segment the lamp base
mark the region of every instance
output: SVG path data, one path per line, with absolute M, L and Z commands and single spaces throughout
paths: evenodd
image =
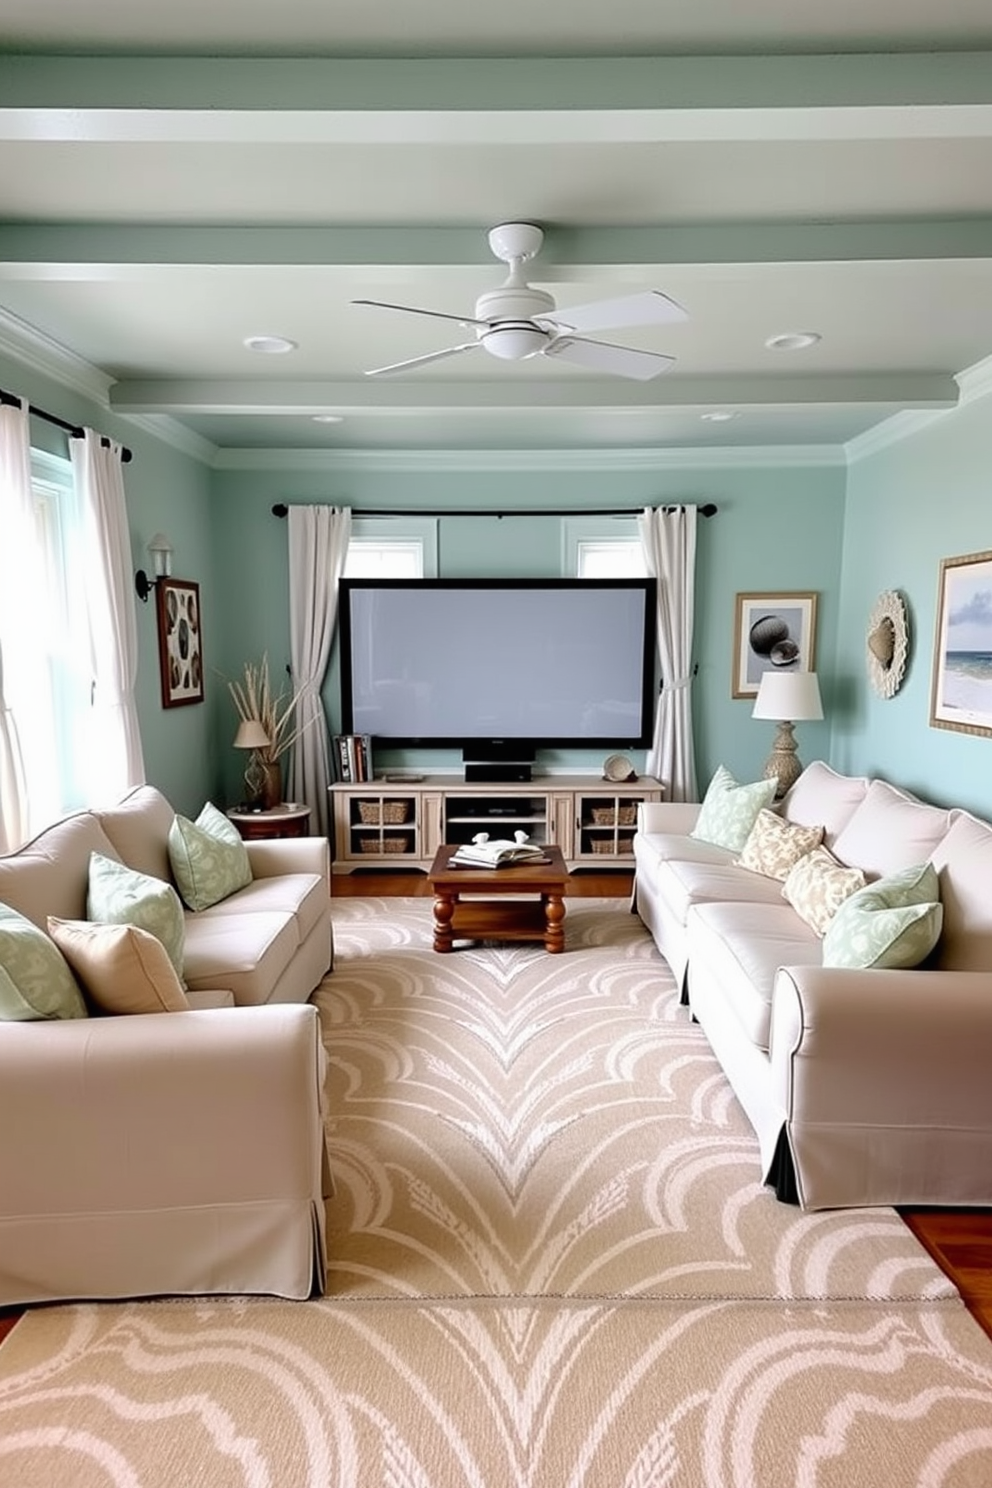
M 775 799 L 780 799 L 795 783 L 801 773 L 803 768 L 797 756 L 797 743 L 795 739 L 792 722 L 780 721 L 778 726 L 771 753 L 764 767 L 763 774 L 764 779 L 778 778 L 778 786 Z

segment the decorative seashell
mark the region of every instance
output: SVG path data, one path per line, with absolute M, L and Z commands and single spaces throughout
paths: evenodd
M 894 653 L 895 643 L 895 630 L 892 620 L 884 616 L 876 628 L 872 631 L 868 638 L 868 646 L 872 653 L 882 666 L 887 667 L 891 664 Z
M 799 646 L 789 638 L 776 643 L 769 652 L 769 659 L 773 665 L 779 667 L 792 665 L 799 658 Z
M 758 618 L 751 626 L 749 636 L 751 648 L 756 654 L 765 656 L 770 655 L 772 649 L 775 645 L 788 639 L 789 632 L 787 623 L 779 616 L 770 615 Z

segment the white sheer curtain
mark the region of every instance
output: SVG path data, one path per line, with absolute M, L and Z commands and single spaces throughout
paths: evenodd
M 658 581 L 658 644 L 662 674 L 662 689 L 658 701 L 653 744 L 646 763 L 646 771 L 665 785 L 666 799 L 673 801 L 694 801 L 698 799 L 694 755 L 691 696 L 691 681 L 697 510 L 691 506 L 659 509 L 646 508 L 637 521 L 649 571 Z
M 51 710 L 44 643 L 45 627 L 45 585 L 32 502 L 28 404 L 19 399 L 15 405 L 0 405 L 0 523 L 4 535 L 0 550 L 0 645 L 3 649 L 3 665 L 0 669 L 0 851 L 12 851 L 30 836 L 32 821 L 21 745 L 43 748 L 44 728 L 39 730 L 37 740 L 18 725 Z M 45 763 L 34 751 L 41 779 L 46 778 Z M 43 802 L 39 816 L 44 817 L 49 802 Z
M 293 746 L 291 768 L 292 797 L 310 806 L 313 831 L 319 835 L 329 834 L 328 788 L 332 779 L 329 767 L 327 730 L 320 690 L 327 668 L 337 615 L 338 585 L 346 559 L 351 528 L 351 509 L 291 504 L 288 511 L 291 660 L 294 687 L 300 691 L 298 721 L 302 725 L 315 718 L 316 724 L 306 727 Z
M 138 659 L 137 628 L 132 580 L 132 566 L 120 446 L 86 429 L 82 437 L 70 440 L 73 473 L 83 505 L 88 574 L 87 602 L 94 685 L 92 731 L 88 756 L 88 796 L 94 802 L 115 800 L 145 779 L 142 747 L 134 693 Z

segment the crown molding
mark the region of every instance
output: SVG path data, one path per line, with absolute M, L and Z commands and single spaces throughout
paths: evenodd
M 36 373 L 53 379 L 63 387 L 87 398 L 109 411 L 109 390 L 114 380 L 93 365 L 41 331 L 0 307 L 0 352 Z
M 807 446 L 646 449 L 472 450 L 396 450 L 218 449 L 213 461 L 214 468 L 236 470 L 356 473 L 439 472 L 529 472 L 552 471 L 605 473 L 672 470 L 802 468 L 845 465 L 845 455 L 842 446 L 814 445 Z
M 964 406 L 992 394 L 992 355 L 957 374 L 954 379 L 960 389 L 957 404 L 949 408 L 906 410 L 891 417 L 848 442 L 844 447 L 848 464 L 853 464 L 917 434 L 937 420 L 945 418 Z

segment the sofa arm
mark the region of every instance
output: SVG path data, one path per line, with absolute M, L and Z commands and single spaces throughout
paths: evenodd
M 673 802 L 664 801 L 660 802 L 643 802 L 638 805 L 637 824 L 638 830 L 644 833 L 652 833 L 672 835 L 687 835 L 692 831 L 698 818 L 700 810 L 700 803 Z
M 330 893 L 330 856 L 329 843 L 326 837 L 310 836 L 296 838 L 262 839 L 245 842 L 253 877 L 261 879 L 292 873 L 308 873 L 320 875 L 326 882 Z
M 0 1304 L 64 1296 L 115 1296 L 170 1292 L 242 1290 L 305 1296 L 323 1262 L 324 1135 L 322 1113 L 325 1060 L 315 1007 L 283 1005 L 0 1025 L 0 1255 Z
M 992 980 L 989 973 L 929 970 L 855 970 L 811 966 L 779 969 L 773 991 L 770 1050 L 775 1097 L 790 1120 L 817 1123 L 837 1122 L 918 1126 L 958 1124 L 964 1129 L 985 1129 L 992 1144 L 992 1081 L 989 1077 L 989 1051 L 992 1047 Z

